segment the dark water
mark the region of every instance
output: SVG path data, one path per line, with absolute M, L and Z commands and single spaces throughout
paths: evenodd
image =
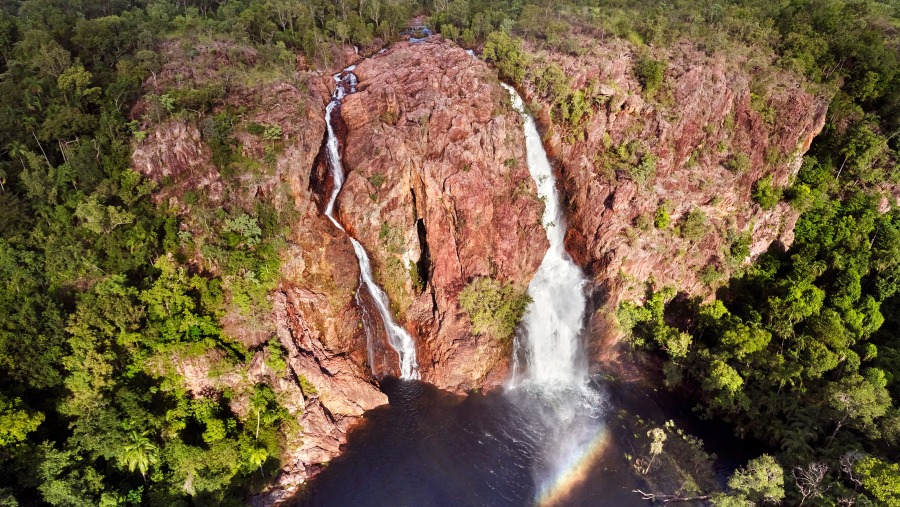
M 628 418 L 639 417 L 658 425 L 671 418 L 685 431 L 704 439 L 706 451 L 717 454 L 716 477 L 721 485 L 733 470 L 761 452 L 759 446 L 735 439 L 727 425 L 701 420 L 691 413 L 692 400 L 637 384 L 593 382 L 592 392 L 599 397 L 580 404 L 577 393 L 557 393 L 551 397 L 521 389 L 458 397 L 422 382 L 387 379 L 382 386 L 391 403 L 368 412 L 363 422 L 350 433 L 344 453 L 329 464 L 323 472 L 308 484 L 294 504 L 316 506 L 521 506 L 539 505 L 642 506 L 649 505 L 631 490 L 645 487 L 641 479 L 633 473 L 625 456 L 639 446 L 632 432 L 613 412 L 624 412 Z
M 514 506 L 542 504 L 541 491 L 550 491 L 554 505 L 645 505 L 631 490 L 639 485 L 629 470 L 617 441 L 605 427 L 601 413 L 577 405 L 561 407 L 558 399 L 520 390 L 458 397 L 421 382 L 389 380 L 383 386 L 390 399 L 390 404 L 368 412 L 364 423 L 350 433 L 345 451 L 308 485 L 298 504 L 322 506 L 460 506 L 467 505 Z M 563 425 L 558 423 L 559 412 L 569 414 Z

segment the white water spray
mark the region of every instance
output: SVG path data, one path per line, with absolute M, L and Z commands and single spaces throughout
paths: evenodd
M 528 288 L 528 293 L 533 301 L 526 310 L 515 343 L 513 384 L 519 384 L 522 380 L 545 386 L 575 386 L 584 384 L 587 379 L 587 367 L 580 340 L 586 304 L 584 292 L 585 279 L 581 270 L 571 259 L 564 247 L 565 227 L 563 214 L 556 189 L 556 181 L 533 118 L 525 112 L 522 99 L 512 87 L 503 84 L 512 97 L 513 107 L 523 116 L 528 168 L 537 186 L 538 195 L 545 203 L 543 221 L 550 246 Z M 519 371 L 518 360 L 525 360 L 524 372 Z M 524 373 L 524 379 L 516 378 Z
M 415 344 L 411 336 L 399 325 L 394 321 L 390 311 L 387 295 L 373 280 L 370 260 L 363 246 L 355 239 L 348 235 L 359 263 L 361 280 L 370 293 L 382 320 L 389 344 L 398 353 L 402 379 L 420 379 L 416 357 Z M 335 76 L 336 86 L 331 101 L 326 108 L 327 141 L 326 146 L 334 184 L 330 198 L 325 210 L 325 214 L 337 228 L 347 232 L 334 216 L 334 208 L 339 194 L 345 180 L 338 140 L 332 124 L 333 113 L 347 94 L 356 92 L 357 78 L 352 72 L 355 68 L 354 64 Z
M 531 403 L 532 417 L 545 432 L 539 452 L 541 459 L 532 471 L 537 485 L 535 505 L 553 504 L 558 495 L 564 496 L 573 483 L 582 480 L 587 469 L 603 448 L 606 432 L 602 417 L 604 410 L 604 397 L 588 385 L 587 364 L 580 336 L 586 311 L 585 278 L 581 270 L 564 250 L 565 224 L 554 175 L 533 118 L 525 112 L 523 101 L 513 88 L 504 84 L 511 96 L 513 106 L 523 118 L 528 168 L 536 184 L 539 197 L 545 202 L 543 221 L 550 246 L 527 290 L 532 300 L 519 327 L 514 344 L 513 371 L 510 395 L 535 400 Z

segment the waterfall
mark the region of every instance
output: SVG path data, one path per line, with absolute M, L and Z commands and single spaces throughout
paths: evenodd
M 514 109 L 521 114 L 524 125 L 528 168 L 536 184 L 538 194 L 545 206 L 542 218 L 549 244 L 549 248 L 528 288 L 528 294 L 532 299 L 519 326 L 514 343 L 513 372 L 508 393 L 521 404 L 530 406 L 534 423 L 543 430 L 543 438 L 538 451 L 542 458 L 532 471 L 538 488 L 535 497 L 535 505 L 554 504 L 558 495 L 564 495 L 571 485 L 584 479 L 585 467 L 601 454 L 605 444 L 607 432 L 603 419 L 605 396 L 590 385 L 581 337 L 586 308 L 584 289 L 586 282 L 584 275 L 564 249 L 565 224 L 554 175 L 533 118 L 526 113 L 522 99 L 512 87 L 502 84 L 510 93 Z
M 359 263 L 361 282 L 370 293 L 383 323 L 389 344 L 399 356 L 401 379 L 420 379 L 416 357 L 415 344 L 411 336 L 399 325 L 394 321 L 391 314 L 387 295 L 374 281 L 369 257 L 361 244 L 354 238 L 348 235 Z M 356 92 L 357 78 L 353 72 L 355 64 L 334 76 L 336 87 L 331 100 L 326 109 L 325 116 L 327 128 L 327 136 L 326 147 L 334 184 L 331 195 L 324 213 L 338 229 L 347 232 L 334 216 L 334 210 L 338 196 L 345 180 L 338 140 L 333 127 L 332 120 L 334 113 L 339 107 L 344 97 L 348 94 Z
M 556 181 L 533 118 L 525 112 L 522 99 L 512 87 L 502 84 L 511 94 L 513 107 L 523 116 L 528 168 L 537 186 L 538 195 L 546 206 L 542 218 L 550 246 L 528 288 L 532 303 L 528 306 L 515 341 L 513 384 L 528 380 L 539 385 L 581 385 L 587 381 L 587 367 L 580 340 L 586 304 L 584 292 L 585 279 L 581 270 L 571 259 L 564 248 L 565 228 L 564 218 L 556 188 Z M 518 361 L 524 360 L 524 379 L 519 378 L 522 374 Z

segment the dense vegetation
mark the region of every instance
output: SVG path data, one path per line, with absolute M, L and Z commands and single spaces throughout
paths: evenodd
M 813 500 L 829 506 L 852 500 L 859 504 L 896 505 L 900 500 L 900 486 L 894 473 L 900 450 L 900 373 L 896 313 L 900 290 L 900 211 L 895 207 L 882 208 L 882 185 L 897 183 L 900 115 L 900 64 L 896 34 L 898 7 L 880 3 L 817 1 L 740 7 L 743 23 L 755 28 L 737 39 L 775 50 L 779 65 L 805 73 L 808 78 L 835 90 L 824 132 L 816 140 L 795 182 L 783 195 L 803 213 L 795 228 L 796 239 L 787 253 L 773 248 L 720 290 L 715 301 L 705 304 L 676 296 L 676 290 L 655 288 L 641 307 L 627 302 L 618 310 L 621 323 L 632 330 L 634 344 L 655 350 L 666 358 L 664 369 L 667 384 L 696 394 L 702 414 L 732 422 L 739 434 L 755 437 L 777 453 L 786 475 L 787 503 Z M 754 187 L 753 197 L 762 207 L 771 207 L 783 197 L 765 178 Z M 643 38 L 660 40 L 652 18 L 628 28 Z M 719 20 L 722 30 L 707 36 L 736 38 L 734 21 Z M 662 32 L 672 31 L 670 19 Z
M 176 360 L 208 362 L 214 370 L 244 373 L 253 354 L 262 354 L 273 376 L 287 374 L 277 339 L 251 349 L 225 332 L 220 321 L 226 310 L 253 316 L 268 311 L 267 292 L 277 280 L 283 218 L 266 205 L 205 208 L 203 196 L 184 196 L 193 220 L 216 234 L 192 238 L 177 211 L 150 200 L 158 185 L 129 170 L 131 145 L 145 135 L 129 111 L 143 92 L 141 84 L 160 68 L 159 42 L 179 38 L 216 38 L 256 46 L 263 57 L 274 50 L 302 52 L 312 62 L 329 59 L 332 43 L 368 44 L 374 36 L 389 40 L 405 26 L 414 6 L 401 2 L 250 1 L 0 1 L 0 320 L 0 505 L 160 505 L 237 503 L 273 477 L 286 439 L 300 434 L 296 421 L 266 382 L 190 394 L 175 367 Z M 164 117 L 188 109 L 205 117 L 201 125 L 223 175 L 237 162 L 229 140 L 234 114 L 219 107 L 226 90 L 210 87 L 148 97 L 149 115 Z M 255 126 L 272 145 L 281 137 L 277 126 Z M 245 410 L 233 413 L 232 401 Z
M 494 279 L 482 277 L 474 279 L 461 292 L 459 296 L 460 305 L 470 318 L 473 331 L 478 334 L 489 333 L 507 344 L 511 344 L 511 339 L 516 327 L 522 318 L 531 300 L 523 288 L 512 284 L 504 284 Z
M 430 24 L 467 47 L 480 45 L 503 79 L 519 84 L 532 70 L 521 39 L 559 51 L 579 53 L 571 33 L 627 38 L 641 54 L 636 76 L 649 97 L 664 88 L 666 67 L 645 49 L 689 39 L 710 51 L 742 51 L 803 75 L 834 93 L 825 132 L 816 140 L 795 184 L 783 194 L 764 180 L 756 184 L 754 200 L 768 208 L 784 197 L 803 211 L 794 246 L 787 252 L 771 251 L 727 285 L 710 305 L 673 298 L 675 291 L 656 290 L 642 307 L 627 304 L 619 314 L 640 342 L 665 357 L 668 383 L 698 394 L 703 412 L 767 443 L 784 470 L 789 503 L 811 498 L 833 505 L 843 498 L 887 504 L 900 502 L 897 465 L 900 454 L 900 280 L 900 211 L 880 211 L 879 187 L 896 181 L 900 144 L 900 66 L 897 37 L 900 3 L 867 0 L 715 1 L 574 1 L 438 0 L 422 3 L 402 0 L 118 1 L 7 0 L 0 2 L 0 448 L 0 505 L 159 505 L 236 503 L 271 478 L 294 420 L 266 383 L 191 396 L 172 367 L 171 358 L 216 357 L 216 368 L 242 370 L 254 353 L 264 353 L 272 371 L 282 375 L 286 369 L 277 340 L 252 350 L 223 331 L 220 316 L 235 304 L 245 314 L 264 312 L 277 269 L 281 217 L 265 206 L 195 209 L 219 235 L 201 239 L 186 234 L 177 211 L 151 201 L 156 184 L 129 170 L 132 141 L 143 136 L 129 111 L 144 91 L 140 85 L 159 68 L 158 43 L 177 37 L 222 37 L 271 51 L 303 53 L 313 65 L 328 63 L 332 43 L 367 45 L 396 38 L 413 14 L 430 14 Z M 233 123 L 230 111 L 213 111 L 226 90 L 212 89 L 150 98 L 160 115 L 202 109 L 217 164 L 226 172 L 235 161 L 227 139 Z M 481 280 L 462 300 L 479 329 L 506 335 L 525 307 L 521 293 Z M 572 90 L 562 69 L 549 65 L 531 78 L 573 135 L 595 105 L 583 92 Z M 780 499 L 772 460 L 764 455 L 740 471 L 719 503 Z M 608 162 L 642 184 L 653 175 L 655 161 L 624 145 Z M 707 218 L 698 213 L 680 226 L 688 237 Z M 662 205 L 653 220 L 656 227 L 668 227 L 670 211 Z M 260 134 L 275 144 L 277 126 L 257 126 Z M 747 156 L 738 154 L 729 166 L 737 174 L 745 169 Z M 233 414 L 230 401 L 244 399 L 248 410 Z

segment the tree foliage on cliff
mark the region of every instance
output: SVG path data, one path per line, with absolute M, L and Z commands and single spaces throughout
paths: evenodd
M 524 289 L 511 284 L 506 284 L 493 278 L 479 277 L 470 282 L 461 292 L 459 296 L 459 304 L 468 315 L 472 323 L 473 331 L 478 334 L 489 333 L 502 340 L 509 340 L 522 317 L 531 299 L 526 293 Z
M 311 61 L 328 63 L 333 43 L 368 44 L 375 36 L 390 40 L 404 28 L 416 5 L 407 1 L 326 2 L 316 1 L 217 2 L 9 0 L 0 5 L 0 241 L 0 505 L 235 505 L 277 473 L 286 435 L 297 433 L 295 416 L 288 413 L 269 386 L 240 384 L 240 388 L 188 393 L 174 364 L 179 361 L 206 363 L 215 371 L 244 374 L 254 353 L 223 330 L 222 316 L 236 306 L 243 315 L 266 312 L 266 295 L 279 271 L 279 237 L 284 220 L 266 205 L 242 207 L 231 201 L 216 209 L 204 205 L 203 196 L 185 195 L 192 219 L 203 221 L 210 235 L 192 238 L 176 211 L 150 200 L 157 185 L 129 169 L 131 145 L 145 138 L 131 110 L 145 82 L 161 70 L 160 40 L 221 41 L 255 47 L 262 62 L 274 55 L 304 53 Z M 149 121 L 158 121 L 191 110 L 225 177 L 236 156 L 231 139 L 236 114 L 221 104 L 229 84 L 222 82 L 203 89 L 177 89 L 160 96 L 147 96 Z M 278 348 L 268 344 L 265 352 L 276 376 L 287 373 Z M 261 135 L 274 146 L 282 136 L 279 126 L 265 126 Z M 251 411 L 239 416 L 231 408 L 249 398 Z

